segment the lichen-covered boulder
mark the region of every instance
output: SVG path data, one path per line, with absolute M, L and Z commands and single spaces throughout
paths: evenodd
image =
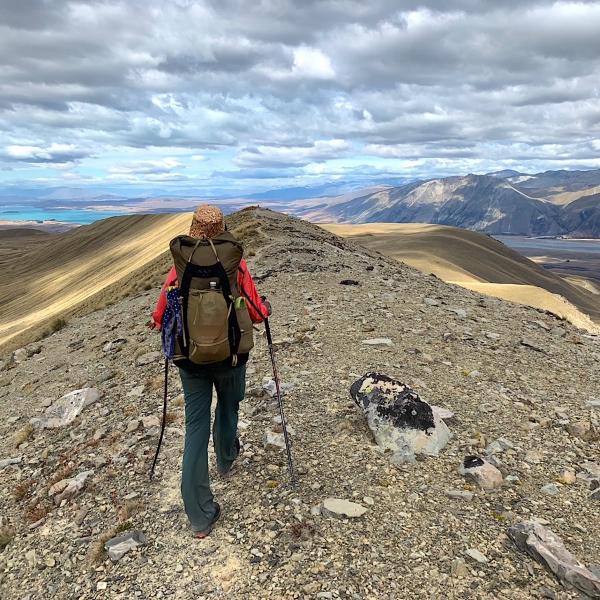
M 392 451 L 391 463 L 415 462 L 415 454 L 436 455 L 443 449 L 451 437 L 451 433 L 441 417 L 439 411 L 435 410 L 408 386 L 386 375 L 374 372 L 369 372 L 353 383 L 350 389 L 351 396 L 362 409 L 377 443 L 383 449 L 388 449 Z

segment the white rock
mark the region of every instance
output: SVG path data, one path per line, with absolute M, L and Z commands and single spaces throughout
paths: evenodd
M 94 474 L 94 470 L 90 470 L 78 474 L 74 479 L 69 480 L 67 485 L 61 493 L 54 497 L 55 504 L 59 505 L 62 500 L 73 496 L 83 489 L 86 479 L 90 476 Z
M 43 416 L 38 418 L 33 418 L 29 421 L 36 427 L 43 428 L 58 428 L 69 424 L 79 415 L 84 408 L 97 401 L 103 395 L 97 388 L 84 388 L 69 393 L 55 401 L 53 404 L 46 409 Z
M 526 552 L 556 575 L 561 581 L 575 587 L 591 598 L 600 598 L 600 578 L 578 561 L 576 557 L 568 551 L 559 537 L 550 530 L 535 522 L 524 522 L 512 526 L 507 530 L 508 535 L 520 550 Z
M 284 435 L 281 433 L 277 433 L 267 430 L 263 437 L 263 442 L 265 450 L 277 450 L 286 448 Z
M 545 495 L 557 495 L 560 491 L 557 485 L 553 483 L 550 483 L 540 488 L 540 492 Z
M 368 345 L 381 345 L 394 346 L 394 345 L 391 339 L 387 338 L 372 338 L 374 339 L 363 340 L 362 343 Z
M 126 394 L 126 396 L 131 397 L 141 397 L 143 394 L 144 389 L 145 385 L 141 385 L 135 387 Z
M 335 518 L 357 518 L 363 515 L 368 509 L 356 503 L 341 499 L 332 498 L 328 498 L 324 500 L 321 511 L 323 515 Z
M 145 544 L 146 538 L 143 532 L 139 530 L 133 530 L 122 536 L 116 537 L 106 542 L 104 546 L 107 551 L 110 558 L 113 562 L 117 561 L 126 553 L 133 548 Z
M 468 568 L 466 562 L 463 558 L 457 557 L 452 560 L 451 567 L 451 575 L 454 577 L 463 577 L 468 575 Z
M 440 416 L 440 410 L 435 410 L 425 402 L 408 386 L 387 376 L 373 372 L 367 374 L 351 385 L 351 394 L 357 404 L 362 408 L 370 428 L 380 449 L 393 451 L 390 460 L 393 464 L 416 463 L 415 454 L 437 456 L 452 437 L 451 432 Z
M 24 361 L 28 358 L 26 350 L 23 348 L 21 348 L 14 351 L 12 357 L 14 361 L 15 362 L 19 363 Z
M 467 501 L 471 501 L 475 495 L 473 493 L 467 490 L 445 490 L 444 492 L 445 496 L 453 499 L 457 499 Z
M 138 357 L 135 361 L 136 365 L 140 366 L 149 364 L 157 362 L 163 356 L 161 352 L 156 351 L 154 352 L 150 352 L 142 355 Z
M 23 458 L 23 456 L 18 456 L 20 457 L 11 458 L 0 460 L 0 470 L 1 470 L 10 465 L 14 464 L 18 464 L 22 462 Z
M 431 404 L 431 408 L 434 413 L 438 415 L 440 419 L 445 420 L 450 420 L 454 418 L 454 413 L 448 409 L 432 405 Z
M 484 564 L 488 562 L 488 560 L 486 556 L 476 549 L 472 548 L 469 549 L 465 551 L 466 556 L 467 555 L 475 560 L 479 563 Z

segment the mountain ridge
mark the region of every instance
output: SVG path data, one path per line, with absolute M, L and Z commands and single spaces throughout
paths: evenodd
M 599 564 L 597 493 L 599 477 L 597 427 L 600 339 L 543 311 L 457 287 L 299 219 L 255 207 L 231 216 L 227 226 L 248 235 L 248 263 L 259 290 L 271 303 L 272 353 L 260 325 L 246 370 L 247 386 L 238 424 L 242 451 L 228 477 L 217 476 L 214 452 L 209 448 L 211 486 L 223 513 L 206 541 L 192 540 L 178 490 L 186 417 L 180 381 L 171 368 L 163 446 L 152 482 L 147 477 L 160 431 L 165 365 L 160 350 L 160 335 L 146 327 L 161 281 L 72 320 L 51 335 L 12 353 L 0 353 L 0 532 L 0 581 L 2 600 L 95 598 L 338 598 L 343 600 L 409 598 L 527 600 L 541 595 L 572 600 L 582 592 L 566 587 L 511 543 L 506 530 L 523 522 L 540 521 L 566 544 L 582 565 Z M 376 443 L 364 415 L 348 393 L 353 383 L 374 370 L 404 383 L 445 417 L 452 439 L 436 456 L 419 455 L 415 463 L 390 463 L 390 453 Z M 269 392 L 274 372 L 271 357 L 276 361 L 297 484 L 295 491 L 290 486 L 285 452 L 264 442 L 265 435 L 281 432 L 279 406 Z M 73 420 L 54 429 L 31 426 L 76 391 L 89 401 Z M 475 459 L 497 469 L 496 488 L 485 489 L 460 470 Z M 138 540 L 121 558 L 108 558 L 104 543 L 121 535 Z M 360 505 L 361 517 L 326 510 L 335 499 Z

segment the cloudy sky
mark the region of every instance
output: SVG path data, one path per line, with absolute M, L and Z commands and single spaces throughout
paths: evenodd
M 340 180 L 428 177 L 511 168 L 532 173 L 550 169 L 600 168 L 600 2 L 556 2 L 525 0 L 106 0 L 0 0 L 0 183 L 31 181 L 54 185 L 133 184 L 168 189 L 251 191 Z

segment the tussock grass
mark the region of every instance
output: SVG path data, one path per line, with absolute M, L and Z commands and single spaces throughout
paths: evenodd
M 18 501 L 22 500 L 32 494 L 37 482 L 35 478 L 29 478 L 16 484 L 12 491 L 13 497 Z
M 38 499 L 26 506 L 23 512 L 24 519 L 27 524 L 35 523 L 49 514 L 52 510 L 53 506 L 51 501 Z
M 179 414 L 175 412 L 167 412 L 166 415 L 166 424 L 169 424 L 174 422 L 178 420 L 179 416 Z M 161 425 L 162 423 L 162 417 L 161 419 Z
M 131 500 L 125 502 L 118 511 L 118 517 L 120 522 L 123 523 L 127 521 L 143 510 L 143 502 L 139 500 Z
M 106 559 L 107 555 L 104 545 L 105 543 L 117 535 L 116 529 L 113 528 L 100 534 L 97 540 L 90 543 L 87 556 L 87 560 L 90 566 L 96 566 L 101 564 Z
M 232 229 L 231 232 L 245 247 L 245 254 L 248 256 L 254 256 L 257 248 L 265 244 L 269 240 L 262 232 L 263 221 L 259 219 L 253 219 L 241 223 Z
M 16 535 L 16 530 L 9 526 L 2 526 L 0 529 L 0 552 L 2 552 L 10 543 Z
M 23 443 L 29 439 L 34 429 L 33 424 L 29 423 L 23 427 L 13 434 L 13 439 L 15 447 L 19 447 Z

